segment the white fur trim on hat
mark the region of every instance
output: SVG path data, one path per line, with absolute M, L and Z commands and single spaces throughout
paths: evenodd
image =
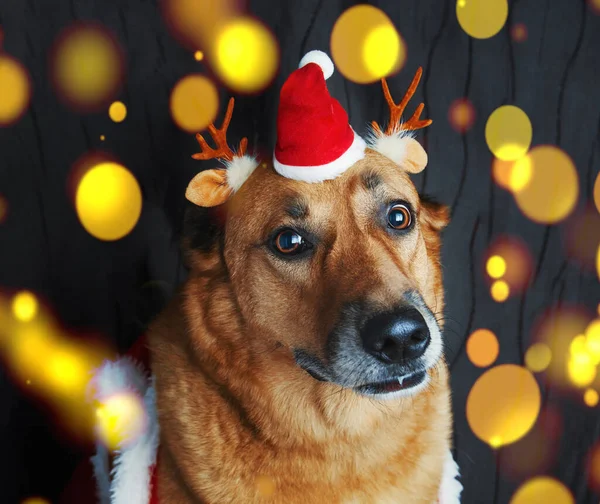
M 259 164 L 255 157 L 246 155 L 241 156 L 234 156 L 233 161 L 225 161 L 224 163 L 226 167 L 227 181 L 229 186 L 234 192 L 239 190 L 240 188 L 253 172 Z
M 284 177 L 301 181 L 310 182 L 319 182 L 334 179 L 365 156 L 366 142 L 358 135 L 354 131 L 354 139 L 352 144 L 340 157 L 333 161 L 323 165 L 315 166 L 301 166 L 287 165 L 279 162 L 274 155 L 273 160 L 275 170 Z
M 315 63 L 322 69 L 324 76 L 325 80 L 329 79 L 333 75 L 334 71 L 334 65 L 332 61 L 328 55 L 322 51 L 318 50 L 314 50 L 305 54 L 301 60 L 298 68 L 301 68 L 310 63 Z
M 398 165 L 402 165 L 407 156 L 407 140 L 414 138 L 414 132 L 402 130 L 388 135 L 371 130 L 367 137 L 367 141 L 368 147 L 387 157 Z

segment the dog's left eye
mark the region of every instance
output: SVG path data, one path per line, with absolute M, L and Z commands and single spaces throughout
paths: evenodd
M 388 225 L 395 230 L 404 230 L 409 228 L 412 223 L 412 215 L 410 209 L 406 205 L 402 204 L 394 204 L 388 211 L 388 217 L 387 215 Z
M 275 237 L 273 241 L 273 247 L 277 252 L 286 256 L 292 256 L 297 255 L 311 248 L 311 244 L 301 235 L 295 231 L 290 229 L 286 229 L 279 232 Z

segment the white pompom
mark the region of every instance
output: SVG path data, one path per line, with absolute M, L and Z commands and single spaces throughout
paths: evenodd
M 313 50 L 304 55 L 299 64 L 299 69 L 310 63 L 315 63 L 322 69 L 324 76 L 325 80 L 332 76 L 334 69 L 334 65 L 332 61 L 327 54 L 322 51 L 318 50 Z

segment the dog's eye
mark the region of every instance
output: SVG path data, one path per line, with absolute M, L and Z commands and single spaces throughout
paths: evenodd
M 287 256 L 298 255 L 311 247 L 310 243 L 302 236 L 295 231 L 290 229 L 280 231 L 274 238 L 273 244 L 276 251 Z
M 412 217 L 411 213 L 409 209 L 406 205 L 402 204 L 394 204 L 388 211 L 388 223 L 391 228 L 398 230 L 404 230 L 408 228 L 412 222 Z

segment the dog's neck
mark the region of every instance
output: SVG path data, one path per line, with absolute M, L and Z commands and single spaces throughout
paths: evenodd
M 292 493 L 299 483 L 316 492 L 343 492 L 348 478 L 360 471 L 370 472 L 400 457 L 413 458 L 415 445 L 448 444 L 449 426 L 449 407 L 446 369 L 442 365 L 425 393 L 407 400 L 384 403 L 359 396 L 355 392 L 315 380 L 296 365 L 290 350 L 272 343 L 259 343 L 260 338 L 253 338 L 240 316 L 225 282 L 211 276 L 191 278 L 151 333 L 152 365 L 156 377 L 157 399 L 161 428 L 161 451 L 165 451 L 181 485 L 185 484 L 189 492 L 210 502 L 228 502 L 230 498 L 208 490 L 213 480 L 228 488 L 227 479 L 237 480 L 239 495 L 255 495 L 257 476 L 276 477 L 279 492 L 288 487 Z M 427 430 L 419 422 L 428 422 L 433 418 L 448 418 L 443 425 Z M 303 473 L 304 467 L 320 467 L 328 475 Z M 443 460 L 433 457 L 432 474 Z M 168 485 L 176 486 L 175 479 L 165 476 Z M 419 415 L 402 415 L 406 411 L 420 411 Z M 223 474 L 223 466 L 236 474 Z M 318 487 L 326 480 L 328 490 Z

